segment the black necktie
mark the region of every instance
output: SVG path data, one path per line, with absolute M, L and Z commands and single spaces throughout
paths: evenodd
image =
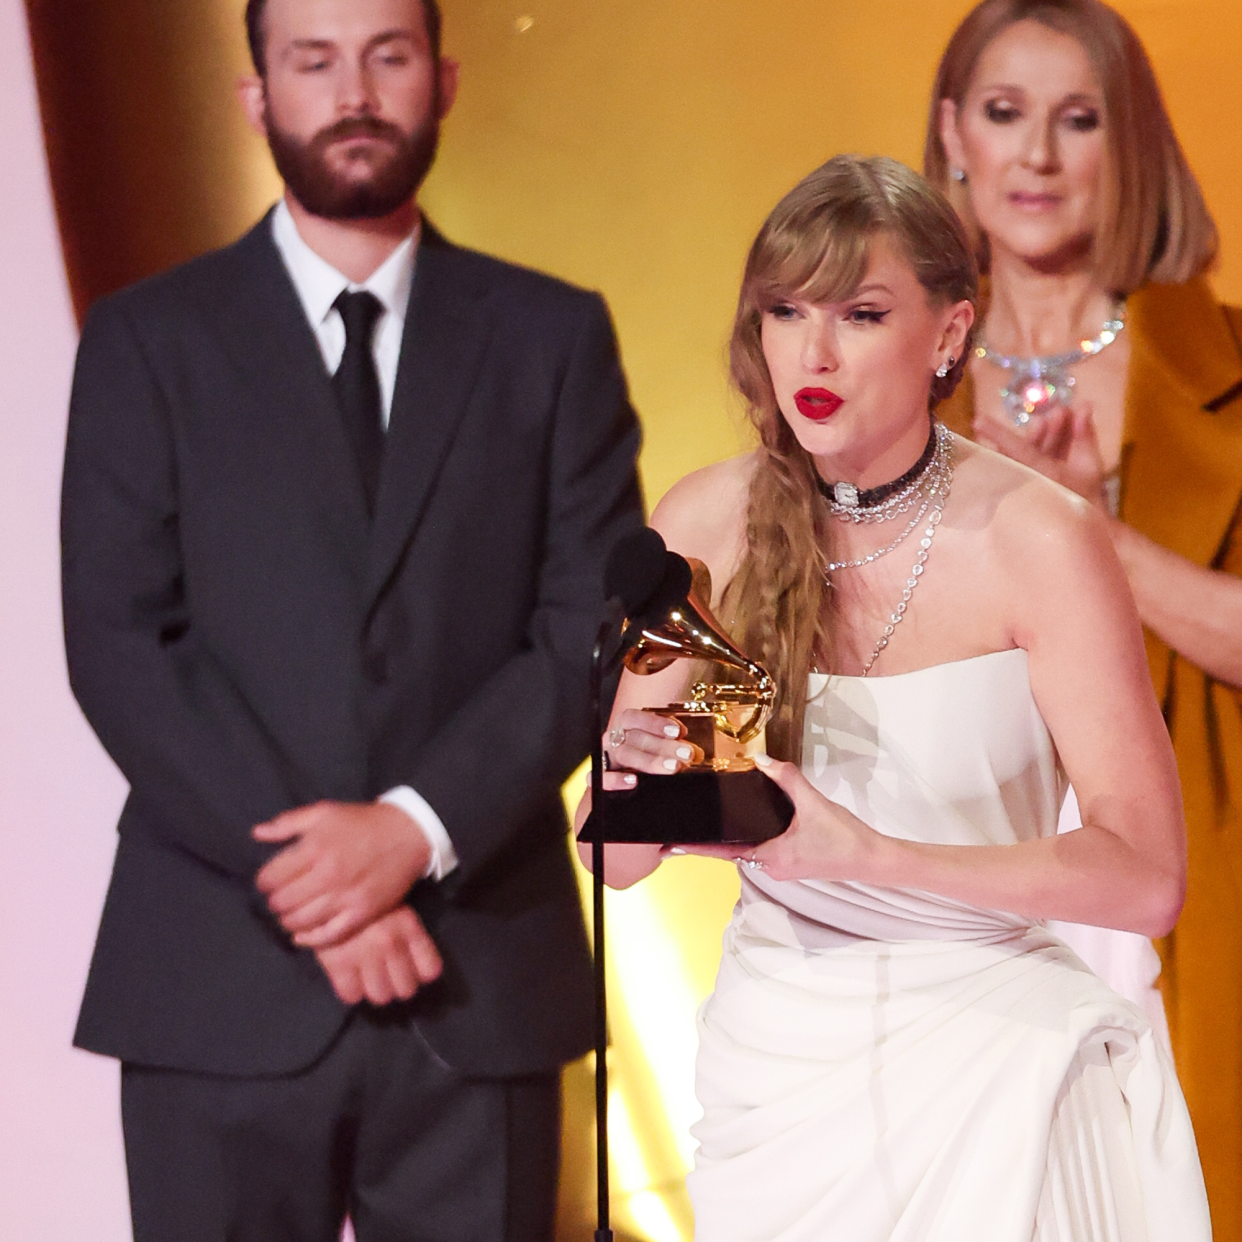
M 333 304 L 341 316 L 346 331 L 346 343 L 341 362 L 331 380 L 344 417 L 346 429 L 358 463 L 369 513 L 374 511 L 384 447 L 381 388 L 372 350 L 372 340 L 376 324 L 383 311 L 383 304 L 372 294 L 365 291 L 351 292 L 347 290 L 341 293 Z

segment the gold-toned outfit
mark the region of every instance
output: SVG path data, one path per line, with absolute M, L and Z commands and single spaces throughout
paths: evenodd
M 1164 966 L 1161 978 L 1179 1075 L 1194 1123 L 1217 1242 L 1242 1242 L 1242 691 L 1217 681 L 1145 630 L 1149 670 L 1171 734 L 1182 784 L 1188 833 L 1189 881 L 1186 903 L 1175 930 L 1158 946 Z M 1131 360 L 1126 389 L 1120 473 L 1120 518 L 1136 530 L 1193 563 L 1242 577 L 1242 309 L 1219 305 L 1202 278 L 1180 285 L 1148 285 L 1127 299 Z M 952 429 L 968 436 L 974 408 L 974 388 L 970 375 L 937 413 Z

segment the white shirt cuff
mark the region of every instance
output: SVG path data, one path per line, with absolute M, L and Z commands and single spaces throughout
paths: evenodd
M 431 856 L 424 877 L 437 881 L 442 880 L 458 866 L 458 858 L 443 822 L 425 799 L 409 786 L 399 786 L 388 791 L 377 800 L 382 803 L 393 805 L 406 813 L 416 824 L 423 833 L 430 847 Z

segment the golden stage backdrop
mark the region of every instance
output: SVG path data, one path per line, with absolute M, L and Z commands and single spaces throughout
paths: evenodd
M 445 0 L 446 50 L 464 63 L 462 92 L 423 198 L 429 214 L 450 238 L 604 291 L 612 307 L 646 440 L 641 466 L 650 503 L 683 473 L 736 451 L 745 439 L 725 381 L 724 348 L 745 249 L 767 210 L 799 177 L 835 152 L 886 153 L 918 166 L 928 90 L 940 49 L 969 4 L 960 0 L 460 0 Z M 279 187 L 261 144 L 245 128 L 231 92 L 247 64 L 239 0 L 27 0 L 53 180 L 71 283 L 79 313 L 102 293 L 235 237 L 275 199 Z M 679 859 L 636 890 L 609 896 L 614 1085 L 612 1126 L 617 1223 L 626 1234 L 653 1242 L 684 1242 L 692 1232 L 682 1181 L 692 1154 L 694 1009 L 711 986 L 721 933 L 738 886 L 729 867 Z M 1223 232 L 1224 258 L 1215 283 L 1222 297 L 1242 302 L 1242 92 L 1237 91 L 1242 38 L 1235 0 L 1117 0 L 1152 54 L 1177 128 Z M 566 1073 L 566 1161 L 561 1219 L 562 1239 L 590 1238 L 593 1218 L 590 1069 L 584 1062 Z

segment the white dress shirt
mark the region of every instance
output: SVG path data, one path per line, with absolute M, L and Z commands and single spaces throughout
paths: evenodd
M 345 348 L 345 326 L 333 304 L 343 290 L 366 291 L 377 297 L 384 310 L 375 327 L 372 346 L 381 389 L 383 424 L 388 427 L 410 290 L 412 286 L 421 223 L 363 283 L 352 282 L 309 247 L 300 234 L 283 198 L 272 216 L 272 234 L 318 344 L 328 373 L 333 375 L 340 364 Z M 432 852 L 425 876 L 439 881 L 458 865 L 457 855 L 442 821 L 425 799 L 409 786 L 399 786 L 387 792 L 378 800 L 395 806 L 407 813 L 424 833 Z

